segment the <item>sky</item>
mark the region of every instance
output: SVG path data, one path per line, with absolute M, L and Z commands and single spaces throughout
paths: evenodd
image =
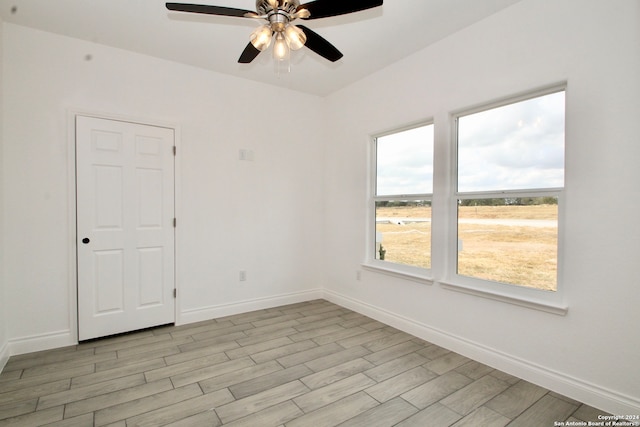
M 564 91 L 461 117 L 458 124 L 458 192 L 476 191 L 513 190 L 562 187 L 564 183 Z
M 564 187 L 564 143 L 565 101 L 564 92 L 558 92 L 477 113 L 461 116 L 458 120 L 458 192 L 538 189 Z M 403 195 L 430 194 L 433 190 L 433 125 L 428 125 L 377 138 L 377 195 Z
M 427 125 L 377 138 L 376 150 L 377 154 L 377 195 L 398 195 L 431 194 L 433 186 L 433 125 Z

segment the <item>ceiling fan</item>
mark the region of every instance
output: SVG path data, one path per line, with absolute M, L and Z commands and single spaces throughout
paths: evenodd
M 175 11 L 254 19 L 263 19 L 268 22 L 254 31 L 250 37 L 250 41 L 240 56 L 238 63 L 250 63 L 263 51 L 268 48 L 274 38 L 273 56 L 277 60 L 284 60 L 288 58 L 290 50 L 297 50 L 305 46 L 333 63 L 343 57 L 342 53 L 324 38 L 305 26 L 291 24 L 295 19 L 317 19 L 341 15 L 361 11 L 383 5 L 383 0 L 317 0 L 302 4 L 297 0 L 256 0 L 256 12 L 242 9 L 198 4 L 166 3 L 167 9 Z

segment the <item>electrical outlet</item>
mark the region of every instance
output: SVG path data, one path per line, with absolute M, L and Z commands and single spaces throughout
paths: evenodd
M 361 281 L 361 272 L 362 271 L 358 270 L 356 272 L 356 279 L 357 281 Z
M 246 271 L 242 270 L 240 271 L 239 272 L 239 280 L 242 281 L 246 281 Z

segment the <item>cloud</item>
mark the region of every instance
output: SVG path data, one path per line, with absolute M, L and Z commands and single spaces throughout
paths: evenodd
M 458 124 L 458 149 L 459 191 L 487 191 L 563 187 L 564 180 L 564 92 L 552 94 L 466 116 L 460 117 Z
M 432 193 L 433 167 L 433 125 L 428 125 L 382 137 L 377 138 L 377 195 L 403 195 Z
M 564 149 L 565 105 L 564 92 L 559 92 L 460 117 L 458 123 L 458 191 L 463 192 L 538 189 L 564 187 Z M 402 195 L 429 194 L 433 192 L 433 164 L 434 128 L 432 124 L 377 138 L 377 195 Z

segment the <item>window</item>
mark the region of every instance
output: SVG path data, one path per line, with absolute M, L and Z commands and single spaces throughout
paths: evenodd
M 433 124 L 427 124 L 375 138 L 375 191 L 373 199 L 375 215 L 375 236 L 374 259 L 381 261 L 425 269 L 431 268 L 431 203 L 433 188 Z
M 457 188 L 454 195 L 457 205 L 457 276 L 550 291 L 557 291 L 558 251 L 558 213 L 564 181 L 564 149 L 565 91 L 553 91 L 494 107 L 457 115 Z

